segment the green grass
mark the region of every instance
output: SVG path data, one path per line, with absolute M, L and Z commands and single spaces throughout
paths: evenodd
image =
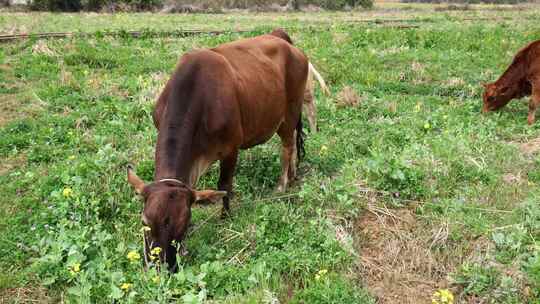
M 0 294 L 8 303 L 46 297 L 51 301 L 92 302 L 119 300 L 123 302 L 166 302 L 176 298 L 188 304 L 210 299 L 219 303 L 271 303 L 273 298 L 294 303 L 375 303 L 366 278 L 355 269 L 361 261 L 362 247 L 336 237 L 336 227 L 350 227 L 349 223 L 366 212 L 368 202 L 398 210 L 410 208 L 426 231 L 416 231 L 419 237 L 447 222 L 449 232 L 444 242 L 430 249 L 455 258 L 446 283 L 459 301 L 475 298 L 494 303 L 537 303 L 540 296 L 540 215 L 538 210 L 540 163 L 535 155 L 522 154 L 517 143 L 540 137 L 540 125 L 526 126 L 526 101 L 515 101 L 500 112 L 481 116 L 481 82 L 496 79 L 522 45 L 540 37 L 536 8 L 525 12 L 489 12 L 513 18 L 507 21 L 454 22 L 464 16 L 481 16 L 487 12 L 424 13 L 420 28 L 401 29 L 343 22 L 348 17 L 367 17 L 363 15 L 322 13 L 311 16 L 297 14 L 272 20 L 272 15 L 160 16 L 121 15 L 7 14 L 0 16 L 1 29 L 31 21 L 29 30 L 57 31 L 67 28 L 92 32 L 107 29 L 168 29 L 187 24 L 192 28 L 258 28 L 254 32 L 216 36 L 140 39 L 100 37 L 60 39 L 40 42 L 33 39 L 2 45 L 0 56 L 0 97 L 14 106 L 24 97 L 24 111 L 0 126 L 0 159 L 8 165 L 0 178 L 0 270 Z M 301 178 L 283 198 L 273 193 L 279 173 L 279 146 L 277 140 L 241 153 L 235 181 L 236 194 L 230 219 L 221 220 L 217 215 L 221 206 L 196 207 L 193 220 L 196 230 L 187 240 L 188 255 L 182 258 L 183 269 L 174 275 L 142 270 L 141 263 L 129 263 L 127 252 L 142 250 L 140 217 L 141 203 L 126 182 L 124 166 L 129 162 L 136 163 L 138 175 L 149 181 L 153 175 L 153 153 L 156 136 L 151 117 L 154 100 L 181 54 L 194 48 L 207 47 L 257 34 L 277 25 L 288 27 L 295 43 L 307 53 L 329 83 L 333 94 L 327 98 L 317 93 L 320 133 L 308 135 L 306 160 L 301 166 Z M 362 97 L 357 107 L 337 107 L 339 91 L 349 85 Z M 217 173 L 215 166 L 199 184 L 200 188 L 215 188 Z M 383 194 L 374 203 L 358 189 L 358 184 Z M 483 248 L 469 250 L 479 240 L 483 240 Z M 520 177 L 510 182 L 504 180 L 509 174 Z M 124 282 L 133 284 L 125 291 L 120 288 Z M 355 229 L 345 229 L 348 235 L 356 235 Z M 67 187 L 73 194 L 62 194 Z

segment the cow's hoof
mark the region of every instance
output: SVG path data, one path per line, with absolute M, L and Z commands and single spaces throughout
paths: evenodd
M 286 186 L 282 185 L 278 185 L 275 191 L 277 193 L 284 193 L 286 189 Z
M 230 210 L 224 209 L 222 209 L 220 217 L 221 219 L 225 219 L 231 216 L 231 214 Z

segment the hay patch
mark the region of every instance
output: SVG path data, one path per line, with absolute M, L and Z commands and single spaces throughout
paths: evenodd
M 507 173 L 502 176 L 502 180 L 507 184 L 520 184 L 523 182 L 523 178 L 520 171 L 515 174 L 513 173 Z
M 449 231 L 449 223 L 443 223 L 438 227 L 429 227 L 417 220 L 413 212 L 408 209 L 391 210 L 369 204 L 366 212 L 355 221 L 356 239 L 355 246 L 359 256 L 359 263 L 360 276 L 378 303 L 409 303 L 413 304 L 430 303 L 434 292 L 442 288 L 448 288 L 449 283 L 446 275 L 455 269 L 444 256 L 439 256 L 433 248 L 444 247 L 448 237 Z
M 339 93 L 337 97 L 336 105 L 339 107 L 353 107 L 358 105 L 361 101 L 361 99 L 357 92 L 351 87 L 349 86 L 344 86 L 342 90 Z
M 465 85 L 466 84 L 464 80 L 460 78 L 456 77 L 454 77 L 447 79 L 444 83 L 444 85 L 447 87 L 460 87 Z
M 38 40 L 32 47 L 32 53 L 35 54 L 40 54 L 50 56 L 54 56 L 55 54 L 48 46 L 46 41 L 44 40 Z
M 519 148 L 521 152 L 522 153 L 526 155 L 532 155 L 538 153 L 540 150 L 540 137 L 538 138 L 536 138 L 529 141 L 528 142 L 519 144 Z
M 47 291 L 44 287 L 34 286 L 24 286 L 20 287 L 10 288 L 0 290 L 0 303 L 52 303 L 57 302 L 58 298 L 56 301 L 49 297 Z
M 0 176 L 3 176 L 7 174 L 14 169 L 23 166 L 26 161 L 26 157 L 21 154 L 18 156 L 6 159 L 2 159 L 0 162 Z

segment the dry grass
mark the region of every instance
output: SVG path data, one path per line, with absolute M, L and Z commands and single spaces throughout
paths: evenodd
M 390 303 L 430 303 L 434 292 L 440 289 L 450 289 L 456 297 L 456 303 L 487 303 L 485 298 L 463 295 L 462 287 L 454 282 L 451 275 L 457 272 L 460 265 L 473 264 L 494 266 L 515 282 L 519 292 L 527 297 L 531 293 L 527 286 L 525 277 L 517 265 L 510 269 L 494 261 L 493 256 L 495 245 L 488 237 L 483 236 L 465 240 L 457 241 L 450 239 L 451 232 L 461 230 L 463 225 L 450 219 L 433 221 L 428 218 L 420 218 L 415 215 L 415 208 L 426 203 L 393 198 L 409 206 L 401 209 L 388 208 L 384 202 L 384 198 L 393 194 L 368 188 L 363 183 L 359 183 L 360 197 L 368 202 L 365 212 L 356 219 L 353 229 L 354 243 L 354 251 L 358 253 L 357 276 L 381 304 Z M 520 172 L 513 174 L 506 174 L 502 180 L 514 184 L 524 184 Z M 481 209 L 485 211 L 499 211 L 497 210 Z
M 521 143 L 519 146 L 520 151 L 524 154 L 527 155 L 531 155 L 535 154 L 540 151 L 540 138 L 535 138 L 525 143 Z
M 46 41 L 44 40 L 38 40 L 32 47 L 32 53 L 37 54 L 41 54 L 49 56 L 54 56 L 55 54 L 48 46 Z
M 342 90 L 339 93 L 337 97 L 336 105 L 339 107 L 346 107 L 357 106 L 361 101 L 361 99 L 355 90 L 349 86 L 344 86 Z
M 47 303 L 53 303 L 57 302 L 50 298 L 47 291 L 44 287 L 34 286 L 25 286 L 21 287 L 3 289 L 0 289 L 0 304 L 9 303 L 38 303 L 42 304 Z
M 366 213 L 359 218 L 355 224 L 357 232 L 356 241 L 357 250 L 360 254 L 358 268 L 366 284 L 379 303 L 431 303 L 431 297 L 437 289 L 448 287 L 447 274 L 454 270 L 453 265 L 449 264 L 430 249 L 436 246 L 444 245 L 447 240 L 449 231 L 448 224 L 444 223 L 439 227 L 427 227 L 417 220 L 413 212 L 409 209 L 391 210 L 370 205 Z
M 524 180 L 523 176 L 521 171 L 516 173 L 507 173 L 502 176 L 503 181 L 508 184 L 521 184 Z
M 444 84 L 449 87 L 455 87 L 462 86 L 466 84 L 464 80 L 460 78 L 456 77 L 453 77 L 446 80 Z
M 5 159 L 1 159 L 0 164 L 0 176 L 2 176 L 6 174 L 12 170 L 13 169 L 21 166 L 25 164 L 26 162 L 26 158 L 25 156 L 21 154 L 16 157 Z
M 24 116 L 31 116 L 38 112 L 42 110 L 42 106 L 41 102 L 36 102 L 30 94 L 26 93 L 20 93 L 18 94 L 12 94 L 0 95 L 0 127 L 5 125 L 11 121 Z

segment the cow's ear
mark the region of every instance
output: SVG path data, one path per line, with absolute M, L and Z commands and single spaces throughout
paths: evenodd
M 194 198 L 195 203 L 203 201 L 210 201 L 214 203 L 218 202 L 221 199 L 227 195 L 226 191 L 205 190 L 197 191 L 198 190 L 193 190 Z
M 132 165 L 128 165 L 127 168 L 127 178 L 128 182 L 132 185 L 134 189 L 137 194 L 141 194 L 143 192 L 145 185 L 142 179 L 141 179 L 135 174 L 134 169 Z

